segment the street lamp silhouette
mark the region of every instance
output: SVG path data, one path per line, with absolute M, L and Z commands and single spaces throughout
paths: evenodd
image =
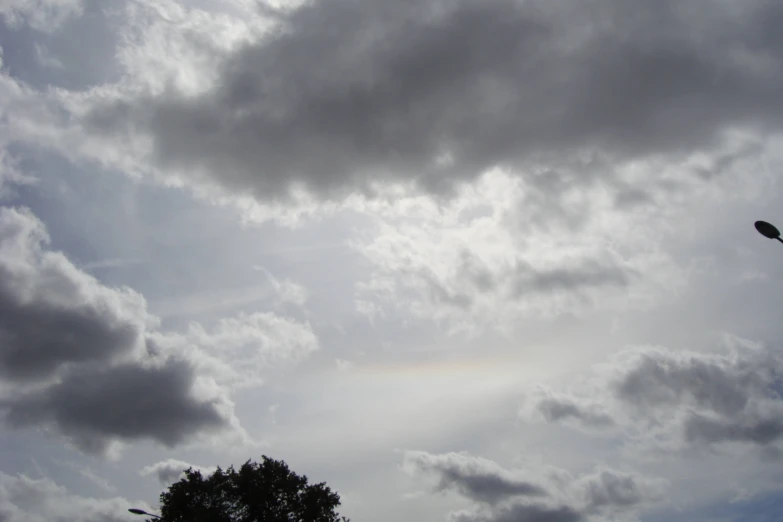
M 754 225 L 757 231 L 762 235 L 770 239 L 775 239 L 782 243 L 783 243 L 783 239 L 780 238 L 781 234 L 779 230 L 773 225 L 767 222 L 763 221 L 756 221 Z
M 140 509 L 135 508 L 131 508 L 127 510 L 133 514 L 140 515 L 144 515 L 152 517 L 158 519 L 163 520 L 160 516 L 152 514 Z

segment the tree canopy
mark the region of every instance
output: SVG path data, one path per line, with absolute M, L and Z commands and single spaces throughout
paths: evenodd
M 306 476 L 301 476 L 290 470 L 286 463 L 263 456 L 260 463 L 248 461 L 237 470 L 232 466 L 225 470 L 219 469 L 205 478 L 200 471 L 191 468 L 185 471 L 185 477 L 173 484 L 160 497 L 161 517 L 164 522 L 350 522 L 334 511 L 340 504 L 340 497 L 323 483 L 309 484 Z

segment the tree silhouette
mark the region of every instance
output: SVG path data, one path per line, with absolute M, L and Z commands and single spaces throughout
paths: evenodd
M 340 497 L 323 483 L 309 485 L 306 476 L 300 476 L 290 470 L 286 463 L 263 456 L 261 464 L 248 460 L 237 472 L 232 465 L 225 471 L 219 468 L 206 478 L 197 470 L 191 468 L 185 471 L 186 476 L 172 485 L 160 496 L 161 518 L 164 522 L 350 522 L 334 511 L 340 504 Z

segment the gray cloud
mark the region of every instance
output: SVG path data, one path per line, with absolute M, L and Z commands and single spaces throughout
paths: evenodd
M 525 520 L 540 522 L 576 522 L 596 514 L 611 515 L 635 510 L 658 498 L 664 486 L 662 482 L 648 479 L 629 473 L 623 473 L 604 468 L 591 474 L 575 477 L 561 470 L 539 473 L 535 480 L 520 478 L 520 470 L 510 471 L 489 460 L 462 454 L 451 453 L 438 455 L 412 451 L 405 454 L 405 465 L 410 472 L 434 475 L 439 479 L 438 490 L 452 490 L 469 499 L 478 502 L 476 510 L 451 513 L 451 520 L 466 522 L 473 521 L 499 522 Z
M 684 423 L 684 435 L 686 440 L 692 443 L 702 443 L 743 442 L 761 445 L 767 445 L 780 440 L 783 436 L 783 410 L 779 410 L 773 418 L 749 418 L 741 419 L 739 424 L 736 420 L 713 419 L 697 414 L 691 414 Z
M 756 375 L 754 369 L 739 361 L 696 354 L 681 356 L 661 350 L 652 350 L 638 354 L 638 358 L 619 376 L 614 386 L 614 392 L 617 398 L 630 405 L 641 408 L 651 408 L 692 401 L 697 407 L 708 409 L 724 415 L 735 415 L 744 409 L 752 393 L 760 391 L 766 384 L 760 375 Z
M 601 411 L 599 407 L 592 405 L 580 404 L 574 400 L 564 397 L 557 397 L 548 395 L 539 399 L 536 404 L 536 408 L 541 414 L 547 422 L 556 422 L 572 420 L 576 421 L 584 426 L 596 428 L 605 428 L 613 425 L 614 421 L 611 416 Z
M 238 437 L 241 444 L 253 442 L 234 416 L 230 393 L 237 388 L 260 385 L 262 372 L 273 364 L 294 363 L 304 358 L 318 348 L 318 340 L 309 324 L 262 311 L 221 319 L 209 330 L 194 321 L 184 333 L 159 331 L 159 320 L 147 312 L 145 298 L 130 289 L 108 287 L 75 266 L 63 253 L 50 250 L 45 225 L 27 210 L 0 207 L 0 416 L 10 428 L 40 428 L 66 438 L 84 453 L 105 454 L 119 447 L 116 443 L 145 439 L 171 447 L 222 430 Z
M 578 482 L 578 486 L 583 492 L 584 501 L 588 511 L 600 511 L 604 509 L 617 509 L 630 508 L 643 505 L 649 502 L 660 498 L 664 483 L 645 479 L 631 473 L 622 473 L 609 469 L 601 469 L 594 474 L 584 478 Z
M 630 208 L 642 205 L 655 203 L 653 199 L 649 193 L 643 190 L 630 188 L 628 189 L 621 189 L 617 194 L 615 198 L 615 203 L 618 208 Z
M 570 396 L 558 396 L 551 392 L 543 393 L 535 402 L 534 408 L 549 422 L 570 421 L 587 428 L 638 426 L 652 437 L 665 437 L 676 451 L 684 446 L 703 447 L 732 442 L 767 447 L 783 441 L 783 399 L 780 394 L 780 376 L 783 369 L 783 358 L 773 349 L 743 344 L 727 353 L 676 352 L 659 348 L 638 348 L 620 353 L 604 370 L 594 375 L 597 390 L 590 394 L 576 391 Z
M 143 297 L 129 290 L 108 288 L 75 267 L 63 254 L 46 250 L 47 237 L 45 227 L 29 211 L 1 208 L 0 213 L 0 379 L 0 384 L 12 385 L 0 396 L 0 409 L 10 427 L 44 426 L 67 437 L 82 451 L 100 454 L 107 451 L 114 440 L 152 439 L 170 447 L 202 432 L 225 427 L 228 423 L 224 398 L 213 394 L 211 400 L 197 396 L 194 362 L 183 356 L 177 359 L 163 353 L 148 353 L 145 329 L 150 320 Z
M 191 395 L 195 376 L 191 367 L 183 362 L 168 360 L 163 366 L 146 368 L 133 363 L 106 368 L 92 368 L 68 373 L 60 382 L 42 391 L 20 396 L 6 402 L 6 421 L 13 427 L 53 425 L 83 451 L 90 453 L 103 453 L 108 450 L 110 442 L 115 439 L 128 440 L 148 438 L 170 447 L 185 441 L 188 436 L 206 430 L 223 428 L 226 421 L 215 402 L 197 399 Z
M 140 327 L 132 322 L 112 321 L 113 317 L 107 317 L 104 310 L 93 308 L 82 309 L 61 307 L 44 301 L 20 303 L 2 289 L 0 293 L 0 335 L 2 350 L 0 354 L 0 370 L 4 378 L 24 380 L 37 377 L 46 377 L 65 364 L 93 360 L 107 360 L 131 350 L 139 340 Z
M 95 361 L 107 362 L 127 354 L 138 348 L 142 340 L 146 317 L 144 299 L 138 294 L 126 289 L 109 289 L 89 275 L 79 271 L 60 253 L 44 250 L 48 239 L 43 224 L 27 211 L 2 208 L 0 212 L 0 342 L 0 378 L 23 381 L 51 377 L 57 370 L 68 364 Z
M 578 266 L 563 268 L 537 269 L 522 261 L 517 261 L 513 285 L 513 293 L 518 296 L 529 293 L 572 292 L 587 288 L 593 288 L 607 286 L 627 286 L 630 279 L 629 270 L 613 265 L 603 264 L 594 260 L 585 260 Z
M 461 454 L 453 453 L 441 455 L 433 455 L 423 452 L 407 452 L 406 457 L 406 464 L 420 471 L 437 475 L 440 480 L 437 489 L 441 491 L 454 490 L 466 497 L 476 501 L 491 504 L 515 496 L 541 496 L 547 494 L 540 486 L 506 471 L 501 468 L 494 462 Z
M 516 504 L 503 508 L 493 513 L 483 513 L 461 512 L 453 514 L 449 518 L 454 522 L 517 522 L 521 521 L 528 522 L 577 522 L 585 520 L 585 515 L 565 506 L 557 507 L 549 507 L 544 505 L 528 504 Z
M 218 83 L 205 93 L 184 98 L 173 91 L 137 98 L 96 101 L 84 120 L 93 133 L 118 136 L 143 135 L 152 139 L 154 161 L 159 167 L 176 169 L 196 179 L 216 181 L 228 188 L 266 201 L 284 196 L 295 182 L 325 196 L 370 189 L 377 180 L 414 179 L 430 190 L 443 190 L 493 165 L 566 164 L 583 151 L 595 151 L 617 160 L 680 153 L 716 146 L 726 130 L 744 126 L 776 133 L 782 120 L 777 97 L 783 86 L 783 70 L 777 26 L 783 17 L 781 6 L 771 0 L 752 0 L 738 4 L 708 2 L 623 2 L 615 0 L 593 0 L 576 4 L 564 0 L 521 2 L 513 0 L 442 2 L 434 0 L 411 0 L 393 3 L 350 0 L 311 1 L 281 16 L 281 26 L 257 42 L 215 57 Z

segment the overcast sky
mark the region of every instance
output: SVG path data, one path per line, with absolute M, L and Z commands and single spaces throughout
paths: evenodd
M 315 481 L 326 481 L 342 497 L 341 513 L 356 522 L 425 522 L 766 521 L 783 509 L 783 246 L 754 232 L 758 218 L 783 225 L 783 32 L 783 3 L 773 0 L 277 0 L 0 0 L 0 522 L 131 521 L 130 506 L 156 511 L 159 493 L 189 466 L 208 471 L 268 455 Z

